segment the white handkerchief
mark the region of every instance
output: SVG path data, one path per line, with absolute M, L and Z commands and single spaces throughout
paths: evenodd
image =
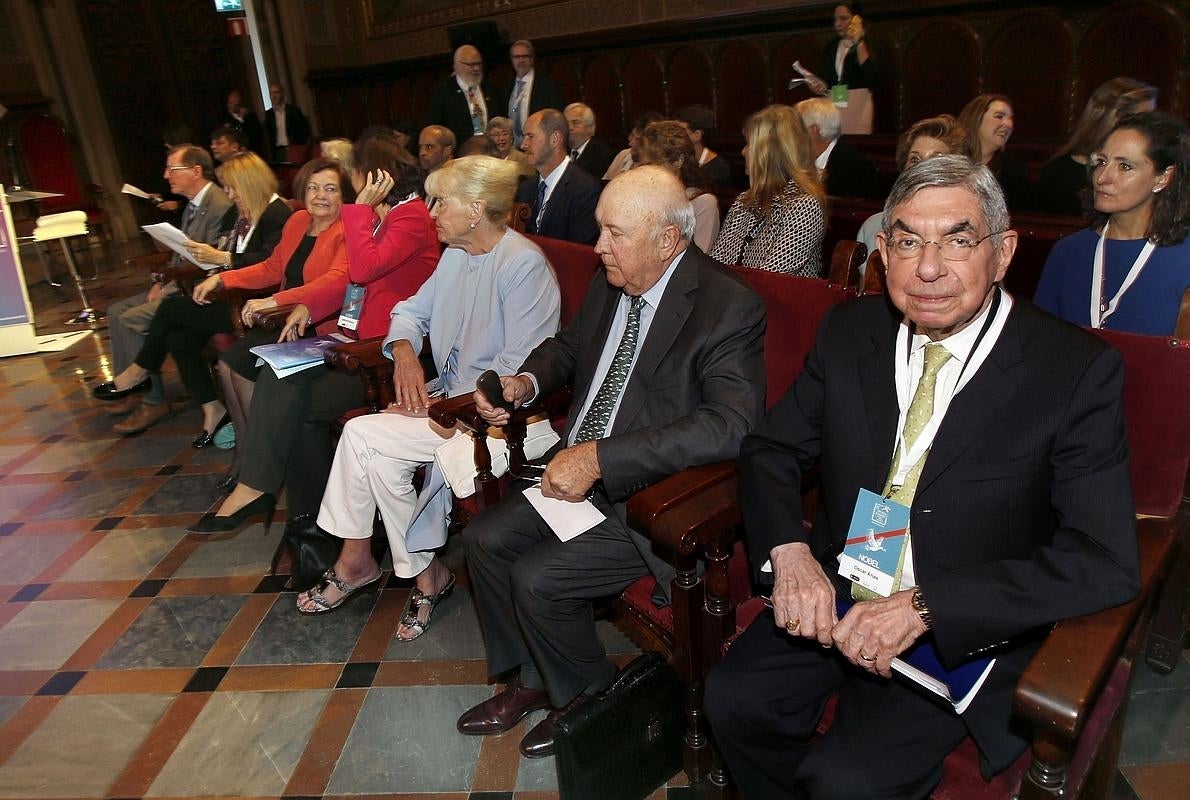
M 535 486 L 523 491 L 525 497 L 555 533 L 560 541 L 566 542 L 589 530 L 605 519 L 605 515 L 601 512 L 588 500 L 576 503 L 544 497 L 539 487 Z

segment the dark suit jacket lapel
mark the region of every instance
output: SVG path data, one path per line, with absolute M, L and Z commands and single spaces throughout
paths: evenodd
M 1015 366 L 1021 362 L 1023 354 L 1018 313 L 1014 306 L 994 347 L 976 373 L 953 399 L 929 453 L 918 486 L 918 492 L 924 489 L 957 459 L 983 431 L 1016 390 L 1018 379 L 1014 376 Z
M 569 164 L 546 199 L 545 212 L 541 219 L 540 230 L 546 229 L 549 221 L 556 216 L 555 212 L 564 201 L 571 175 Z M 534 191 L 538 191 L 536 186 Z
M 871 338 L 872 350 L 858 360 L 859 377 L 863 392 L 864 421 L 867 425 L 866 437 L 873 443 L 870 449 L 875 461 L 865 469 L 870 476 L 868 486 L 873 491 L 880 491 L 887 478 L 895 445 L 899 412 L 895 382 L 896 336 L 900 321 L 894 321 L 889 328 L 876 331 Z
M 648 378 L 654 374 L 682 330 L 693 308 L 693 303 L 690 297 L 698 288 L 698 262 L 706 257 L 692 245 L 687 250 L 670 279 L 650 325 L 647 336 L 634 366 L 612 429 L 619 431 L 633 427 L 632 422 L 646 399 Z

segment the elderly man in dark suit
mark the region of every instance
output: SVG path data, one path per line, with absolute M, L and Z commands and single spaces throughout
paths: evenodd
M 507 117 L 513 121 L 513 147 L 521 148 L 524 125 L 529 115 L 548 108 L 560 109 L 563 103 L 560 86 L 549 76 L 535 71 L 535 51 L 531 41 L 519 40 L 510 47 L 510 58 L 515 74 L 506 94 Z
M 609 147 L 601 140 L 594 138 L 596 127 L 596 119 L 593 109 L 582 103 L 571 103 L 564 108 L 563 113 L 568 124 L 570 156 L 572 160 L 594 178 L 599 181 L 610 166 L 614 156 Z
M 613 179 L 599 202 L 599 251 L 606 269 L 594 277 L 580 311 L 567 328 L 535 349 L 516 376 L 502 377 L 505 400 L 518 404 L 571 383 L 575 391 L 564 448 L 557 449 L 541 477 L 540 492 L 547 498 L 579 503 L 588 498 L 606 519 L 563 544 L 519 492 L 471 522 L 464 537 L 491 673 L 518 672 L 501 692 L 461 715 L 457 726 L 463 734 L 503 733 L 534 708 L 553 710 L 522 739 L 520 750 L 528 758 L 552 754 L 555 723 L 561 714 L 610 684 L 616 671 L 596 637 L 591 602 L 614 595 L 650 571 L 666 591 L 674 573 L 626 523 L 626 502 L 633 493 L 686 467 L 734 456 L 740 440 L 762 414 L 765 386 L 763 351 L 765 314 L 762 302 L 738 277 L 691 245 L 694 214 L 679 180 L 665 169 L 647 165 Z M 508 418 L 477 395 L 480 412 L 497 425 Z
M 438 81 L 432 89 L 426 123 L 440 125 L 449 129 L 454 134 L 456 142 L 461 143 L 475 135 L 483 134 L 488 120 L 502 111 L 499 94 L 484 80 L 483 58 L 479 50 L 470 44 L 455 49 L 452 74 Z
M 874 199 L 879 196 L 877 166 L 866 156 L 841 139 L 841 118 L 839 110 L 829 98 L 811 98 L 800 102 L 795 107 L 807 129 L 816 166 L 824 180 L 828 195 L 835 197 L 852 197 Z
M 516 200 L 531 205 L 531 214 L 526 226 L 527 233 L 593 245 L 599 234 L 594 214 L 600 191 L 599 184 L 567 156 L 567 123 L 560 111 L 547 109 L 530 116 L 526 122 L 522 150 L 538 174 L 521 182 Z
M 1136 594 L 1139 578 L 1122 404 L 1122 358 L 1099 339 L 1042 312 L 999 287 L 1016 247 L 1001 189 L 987 168 L 944 155 L 903 172 L 887 202 L 878 244 L 887 267 L 888 297 L 864 298 L 831 311 L 795 385 L 741 447 L 739 490 L 754 578 L 772 584 L 772 606 L 733 645 L 708 679 L 705 709 L 731 772 L 748 798 L 924 798 L 940 780 L 943 758 L 968 735 L 976 741 L 988 776 L 1008 767 L 1027 745 L 1010 727 L 1011 692 L 1052 622 L 1119 604 Z M 973 698 L 961 713 L 915 684 L 889 679 L 892 659 L 920 640 L 929 642 L 949 669 L 978 655 L 995 659 Z M 883 574 L 839 565 L 864 546 L 870 526 L 892 512 L 908 514 L 872 551 L 902 547 Z M 822 508 L 809 534 L 801 526 L 800 476 L 821 460 Z M 834 723 L 820 741 L 809 743 L 828 693 L 840 693 Z M 836 598 L 855 600 L 839 619 Z

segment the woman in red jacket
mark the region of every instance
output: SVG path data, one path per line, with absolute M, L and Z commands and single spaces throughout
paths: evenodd
M 432 272 L 441 253 L 433 222 L 422 198 L 422 175 L 416 161 L 392 139 L 373 136 L 354 145 L 352 181 L 359 193 L 356 203 L 344 205 L 341 213 L 348 257 L 348 286 L 339 288 L 335 296 L 328 285 L 297 305 L 282 332 L 282 339 L 297 339 L 325 307 L 341 308 L 342 314 L 333 318 L 345 334 L 362 339 L 382 335 L 388 330 L 389 312 L 398 302 L 415 293 Z M 207 514 L 189 530 L 200 532 L 230 531 L 260 512 L 270 518 L 281 484 L 286 484 L 291 523 L 317 512 L 334 454 L 329 425 L 346 411 L 366 404 L 358 377 L 343 375 L 319 366 L 279 379 L 270 369 L 260 372 L 246 434 L 241 441 L 242 463 L 238 484 L 217 512 Z

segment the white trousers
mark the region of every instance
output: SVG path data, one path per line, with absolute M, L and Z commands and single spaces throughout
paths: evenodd
M 409 552 L 405 539 L 418 498 L 411 481 L 417 468 L 433 461 L 435 449 L 458 433 L 454 431 L 444 432 L 427 418 L 410 417 L 396 413 L 378 413 L 355 418 L 348 422 L 339 441 L 317 520 L 319 526 L 336 536 L 346 539 L 365 539 L 372 536 L 375 511 L 379 510 L 388 537 L 395 575 L 406 579 L 422 573 L 432 560 L 433 552 Z

